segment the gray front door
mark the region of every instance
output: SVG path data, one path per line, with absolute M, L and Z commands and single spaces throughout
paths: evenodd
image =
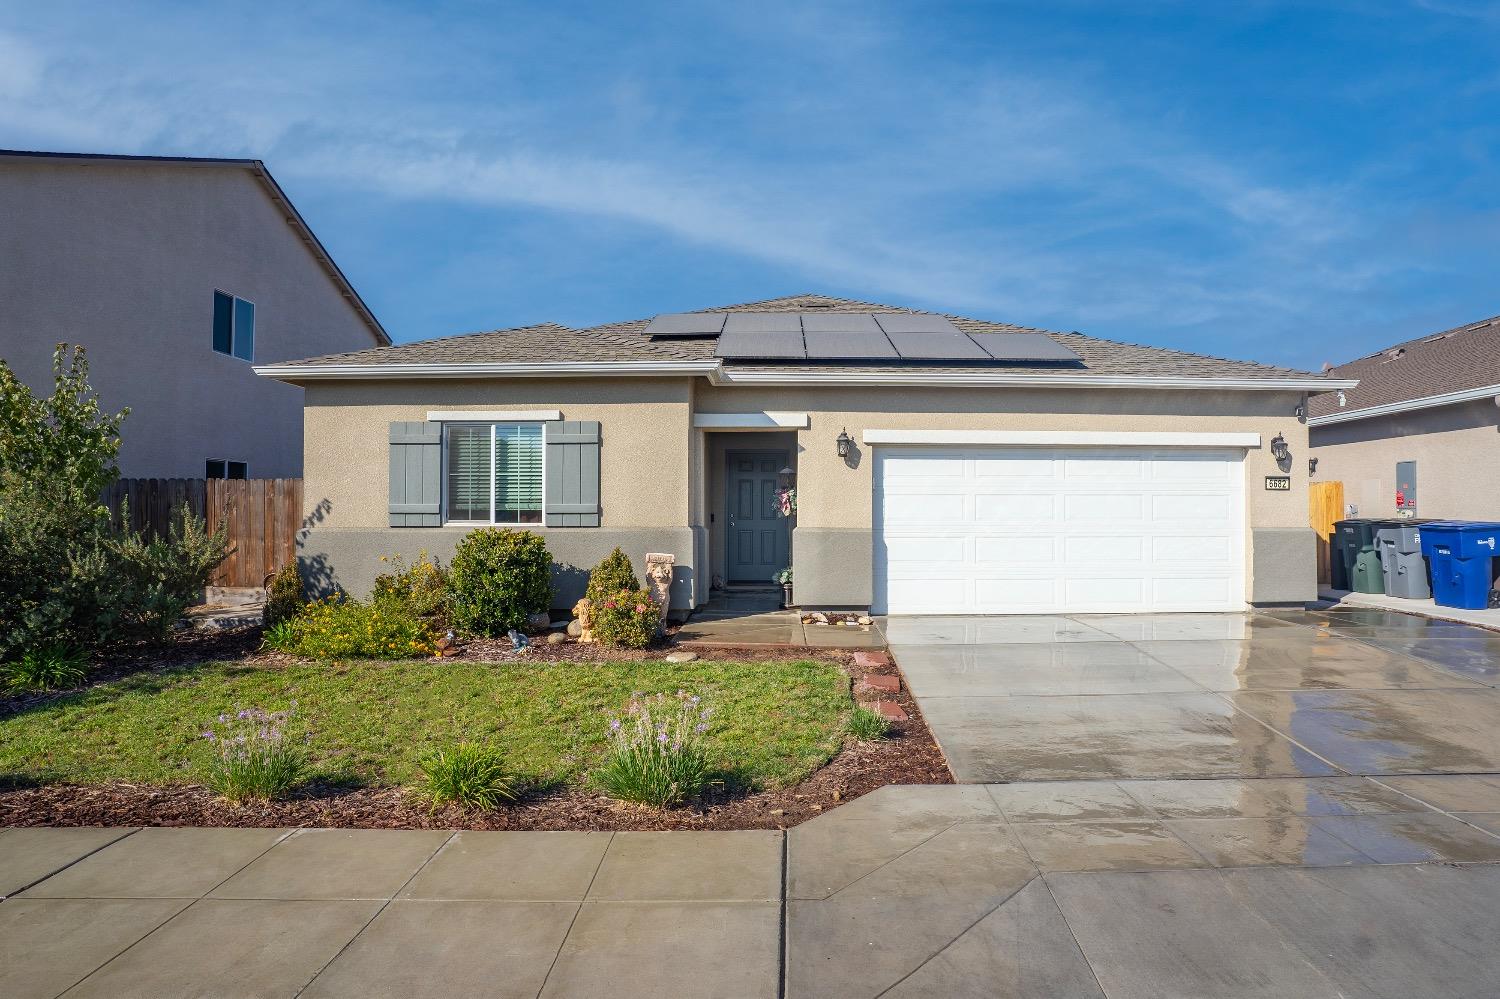
M 773 574 L 788 565 L 789 518 L 779 516 L 775 508 L 775 491 L 778 487 L 780 470 L 786 465 L 786 452 L 726 452 L 726 465 L 728 470 L 727 503 L 728 580 L 737 583 L 771 583 Z

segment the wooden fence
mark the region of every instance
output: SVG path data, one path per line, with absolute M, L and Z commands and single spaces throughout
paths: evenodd
M 1335 521 L 1344 519 L 1344 487 L 1342 481 L 1310 482 L 1309 495 L 1309 507 L 1310 525 L 1317 535 L 1317 576 L 1319 583 L 1331 583 L 1330 541 Z
M 120 479 L 105 493 L 104 502 L 118 514 L 123 500 L 128 502 L 130 527 L 148 533 L 165 533 L 175 510 L 184 503 L 205 521 L 210 532 L 225 524 L 231 551 L 213 581 L 213 585 L 231 587 L 262 586 L 265 577 L 296 556 L 296 536 L 302 525 L 302 479 L 296 478 L 280 479 Z

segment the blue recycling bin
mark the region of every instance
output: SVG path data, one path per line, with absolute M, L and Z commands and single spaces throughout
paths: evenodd
M 1422 554 L 1427 557 L 1431 571 L 1433 596 L 1437 605 L 1465 609 L 1484 609 L 1488 607 L 1494 575 L 1494 559 L 1500 552 L 1500 523 L 1478 523 L 1451 521 L 1441 521 L 1422 525 L 1420 532 Z

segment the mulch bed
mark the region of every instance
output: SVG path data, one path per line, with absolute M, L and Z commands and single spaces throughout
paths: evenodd
M 493 830 L 681 830 L 774 829 L 795 826 L 887 784 L 952 784 L 953 778 L 914 701 L 904 689 L 884 696 L 905 708 L 910 719 L 892 725 L 890 739 L 847 746 L 835 759 L 794 788 L 737 796 L 714 791 L 689 807 L 661 810 L 622 804 L 589 792 L 571 789 L 545 793 L 493 812 L 472 812 L 453 807 L 433 812 L 399 788 L 310 787 L 300 796 L 284 802 L 232 805 L 203 787 L 124 784 L 86 785 L 53 784 L 0 790 L 0 826 L 130 826 L 421 828 Z M 259 652 L 259 629 L 182 636 L 165 653 L 161 648 L 113 654 L 95 680 L 216 660 L 275 663 L 283 657 Z M 660 658 L 666 650 L 627 652 L 571 643 L 555 647 L 538 643 L 518 652 L 507 642 L 471 643 L 462 650 L 462 658 L 498 661 L 586 661 Z M 857 677 L 851 653 L 807 649 L 728 648 L 697 651 L 703 659 L 756 660 L 802 658 L 839 663 Z M 25 706 L 23 699 L 0 703 L 0 715 Z M 895 665 L 869 671 L 900 675 Z

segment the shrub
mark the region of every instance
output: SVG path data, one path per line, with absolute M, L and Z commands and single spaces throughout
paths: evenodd
M 264 613 L 264 623 L 269 628 L 288 622 L 298 615 L 307 602 L 297 562 L 293 560 L 286 563 L 273 575 L 267 588 L 267 597 Z
M 887 718 L 878 711 L 862 706 L 856 706 L 846 726 L 846 730 L 850 736 L 861 742 L 883 740 L 889 734 L 890 724 Z
M 284 628 L 279 626 L 266 636 L 266 644 L 281 651 L 309 658 L 326 660 L 356 658 L 399 659 L 433 654 L 435 638 L 431 624 L 396 609 L 358 602 L 338 594 L 310 603 Z
M 591 571 L 585 594 L 597 607 L 621 591 L 635 591 L 641 589 L 641 584 L 634 572 L 633 566 L 628 556 L 617 546 L 612 552 Z
M 541 537 L 529 531 L 492 528 L 481 528 L 469 533 L 459 544 L 449 570 L 449 610 L 452 623 L 459 628 L 478 635 L 496 637 L 524 627 L 528 615 L 547 611 L 551 601 L 551 558 Z
M 490 749 L 470 743 L 461 743 L 454 747 L 437 750 L 419 762 L 423 777 L 422 793 L 429 801 L 433 810 L 450 803 L 464 807 L 491 810 L 517 798 L 517 779 L 506 767 L 500 754 Z
M 652 599 L 647 590 L 620 591 L 594 605 L 593 635 L 604 646 L 637 649 L 646 648 L 656 637 L 661 621 L 660 607 Z
M 448 594 L 448 580 L 439 563 L 428 556 L 424 549 L 408 567 L 401 555 L 382 556 L 382 561 L 390 564 L 393 571 L 377 576 L 374 586 L 373 602 L 379 605 L 389 604 L 418 617 L 437 617 L 444 612 Z
M 107 544 L 114 557 L 113 626 L 119 637 L 164 640 L 187 608 L 201 599 L 203 589 L 228 553 L 227 528 L 222 524 L 212 535 L 207 532 L 205 522 L 183 504 L 174 511 L 166 537 L 147 538 L 135 532 L 122 532 Z
M 296 655 L 300 640 L 299 632 L 294 619 L 280 621 L 265 628 L 262 638 L 262 647 Z
M 24 653 L 13 661 L 0 665 L 0 689 L 16 692 L 49 691 L 79 686 L 85 681 L 87 674 L 87 657 L 83 651 L 58 643 L 52 643 Z
M 661 807 L 678 805 L 699 794 L 710 770 L 702 739 L 708 730 L 711 710 L 701 706 L 700 698 L 679 690 L 674 699 L 660 693 L 653 697 L 635 696 L 628 705 L 624 717 L 610 721 L 609 749 L 603 763 L 592 773 L 592 781 L 607 794 L 616 799 Z
M 207 774 L 207 782 L 211 788 L 230 801 L 238 802 L 251 799 L 272 800 L 282 797 L 302 780 L 307 768 L 306 753 L 286 739 L 285 728 L 292 711 L 268 712 L 259 708 L 239 709 L 234 715 L 222 714 L 201 736 L 214 744 L 216 752 Z

